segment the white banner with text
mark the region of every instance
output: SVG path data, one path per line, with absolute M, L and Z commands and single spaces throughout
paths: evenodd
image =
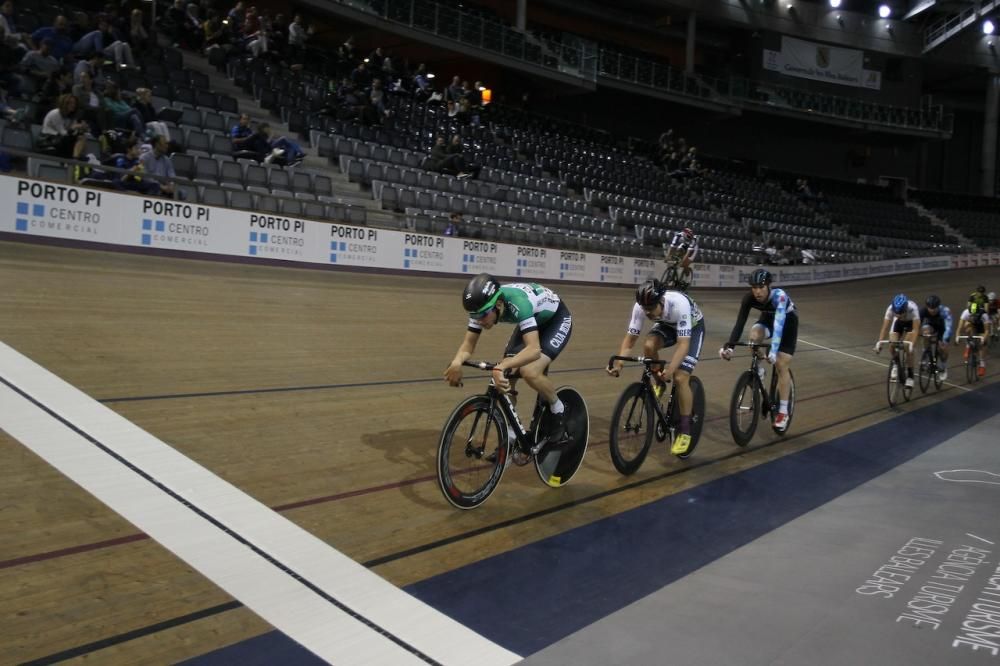
M 864 69 L 864 52 L 860 50 L 843 48 L 782 36 L 781 51 L 763 49 L 763 68 L 769 70 L 792 76 L 841 85 L 867 88 L 877 90 L 881 89 L 881 72 Z

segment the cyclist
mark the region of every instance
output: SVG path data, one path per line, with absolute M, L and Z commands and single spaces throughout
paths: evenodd
M 549 403 L 550 415 L 542 436 L 532 452 L 537 453 L 545 445 L 561 446 L 571 441 L 564 424 L 565 408 L 546 372 L 547 368 L 566 346 L 572 332 L 572 315 L 563 300 L 553 291 L 536 283 L 512 283 L 503 285 L 492 275 L 482 273 L 473 278 L 464 289 L 462 303 L 469 316 L 465 337 L 444 375 L 450 386 L 460 386 L 462 379 L 462 363 L 470 358 L 475 349 L 482 331 L 502 322 L 517 325 L 504 351 L 503 358 L 493 369 L 493 383 L 503 392 L 510 391 L 519 376 Z M 504 374 L 504 370 L 517 370 L 509 380 Z
M 891 322 L 892 330 L 889 340 L 896 341 L 901 337 L 911 343 L 911 351 L 907 353 L 907 376 L 905 382 L 906 388 L 912 388 L 914 383 L 913 379 L 916 339 L 919 332 L 920 312 L 916 303 L 908 298 L 905 294 L 900 293 L 895 295 L 885 313 L 882 325 L 874 350 L 878 354 L 881 349 L 881 342 L 885 337 Z M 895 364 L 892 371 L 895 372 Z
M 980 306 L 980 312 L 984 312 L 988 304 L 988 296 L 986 289 L 983 285 L 978 285 L 976 290 L 970 293 L 968 300 L 969 304 L 975 303 Z
M 1000 299 L 997 298 L 996 292 L 989 292 L 987 295 L 987 313 L 992 323 L 994 336 L 996 335 L 998 327 L 1000 324 Z
M 743 298 L 736 322 L 728 340 L 719 351 L 720 358 L 731 360 L 733 348 L 741 336 L 751 308 L 761 311 L 761 315 L 751 328 L 749 339 L 757 344 L 771 337 L 771 343 L 766 358 L 775 368 L 778 375 L 779 410 L 774 421 L 774 428 L 783 432 L 788 426 L 788 399 L 791 388 L 790 365 L 796 348 L 798 321 L 797 309 L 787 293 L 783 289 L 770 287 L 774 276 L 767 270 L 760 267 L 751 273 L 748 280 L 750 291 Z M 762 364 L 758 369 L 762 379 L 766 370 Z
M 668 290 L 665 284 L 657 280 L 649 280 L 637 288 L 630 321 L 618 355 L 628 355 L 636 343 L 643 326 L 643 319 L 647 318 L 655 322 L 644 341 L 643 356 L 658 359 L 660 349 L 676 346 L 670 362 L 655 373 L 659 379 L 670 378 L 675 384 L 678 399 L 679 415 L 678 433 L 671 447 L 671 454 L 680 455 L 686 454 L 691 445 L 690 422 L 693 406 L 693 397 L 689 380 L 698 361 L 705 336 L 704 318 L 697 304 L 688 296 L 680 291 Z M 618 359 L 608 371 L 610 375 L 618 376 L 624 363 Z M 658 399 L 665 388 L 663 383 L 656 381 L 654 385 L 654 392 Z
M 669 289 L 685 292 L 690 285 L 691 277 L 690 267 L 698 253 L 698 240 L 691 228 L 686 228 L 674 232 L 670 243 L 665 250 L 665 260 L 667 264 L 667 269 L 664 275 L 665 286 Z
M 940 380 L 944 382 L 947 378 L 947 368 L 948 344 L 951 340 L 953 321 L 950 309 L 941 303 L 940 298 L 936 295 L 932 295 L 926 298 L 925 307 L 920 310 L 920 319 L 922 326 L 922 332 L 935 334 L 939 362 L 937 370 Z
M 961 314 L 958 330 L 958 335 L 983 336 L 978 373 L 980 377 L 985 376 L 985 360 L 987 356 L 989 337 L 992 331 L 992 324 L 984 308 L 980 306 L 978 302 L 970 302 L 968 306 Z M 967 358 L 968 354 L 968 347 L 963 355 Z M 955 345 L 960 344 L 956 338 Z

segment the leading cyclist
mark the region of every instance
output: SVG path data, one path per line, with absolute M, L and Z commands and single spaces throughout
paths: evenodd
M 749 338 L 753 342 L 759 343 L 770 337 L 771 343 L 767 357 L 768 362 L 775 366 L 778 377 L 779 409 L 774 421 L 774 429 L 784 431 L 788 424 L 788 401 L 791 387 L 790 366 L 797 342 L 798 317 L 795 305 L 783 289 L 771 287 L 772 275 L 767 269 L 759 268 L 751 273 L 748 280 L 751 292 L 744 296 L 736 323 L 727 342 L 719 351 L 720 357 L 727 361 L 731 359 L 733 348 L 741 336 L 751 308 L 761 311 L 761 316 L 751 329 Z M 760 364 L 759 369 L 762 378 L 766 369 Z
M 659 377 L 672 379 L 676 388 L 680 415 L 677 435 L 671 447 L 671 454 L 684 455 L 691 447 L 690 420 L 693 408 L 693 396 L 689 381 L 700 355 L 705 333 L 704 318 L 696 303 L 683 292 L 669 290 L 659 280 L 649 280 L 637 288 L 630 321 L 618 355 L 624 356 L 629 354 L 637 341 L 643 326 L 643 319 L 647 318 L 655 322 L 644 342 L 643 355 L 657 360 L 659 350 L 677 345 L 669 363 L 656 373 Z M 619 376 L 624 361 L 618 360 L 608 370 L 610 375 Z M 654 392 L 658 399 L 664 390 L 664 384 L 654 381 Z
M 881 342 L 885 337 L 891 322 L 892 330 L 889 340 L 896 341 L 902 337 L 911 344 L 911 350 L 907 353 L 907 377 L 905 381 L 906 388 L 913 388 L 913 381 L 916 339 L 919 333 L 920 312 L 916 303 L 908 298 L 905 294 L 900 293 L 895 295 L 885 313 L 883 322 L 874 349 L 877 354 L 881 349 Z M 895 372 L 895 364 L 892 371 Z
M 572 316 L 562 299 L 550 289 L 534 283 L 502 284 L 490 274 L 482 273 L 473 278 L 464 289 L 462 303 L 469 317 L 464 339 L 443 376 L 451 386 L 460 386 L 462 378 L 462 365 L 473 353 L 483 329 L 490 329 L 499 322 L 518 324 L 507 344 L 502 359 L 493 369 L 493 380 L 498 389 L 505 392 L 511 390 L 518 377 L 522 377 L 549 404 L 550 416 L 544 434 L 536 444 L 535 454 L 545 445 L 562 446 L 571 440 L 565 428 L 565 408 L 545 370 L 566 346 L 572 332 Z M 504 375 L 504 370 L 516 370 L 509 380 Z

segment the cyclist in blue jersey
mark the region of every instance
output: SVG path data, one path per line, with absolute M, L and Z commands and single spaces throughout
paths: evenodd
M 942 304 L 940 298 L 936 295 L 931 295 L 926 299 L 925 307 L 920 310 L 920 319 L 924 333 L 935 332 L 937 339 L 936 343 L 938 350 L 938 366 L 937 370 L 939 377 L 944 382 L 947 378 L 947 368 L 948 344 L 951 340 L 953 329 L 953 321 L 951 311 L 947 306 Z
M 890 340 L 896 341 L 902 338 L 911 343 L 911 349 L 905 352 L 906 356 L 907 376 L 905 382 L 906 388 L 912 388 L 914 383 L 914 364 L 916 357 L 916 339 L 920 332 L 919 324 L 921 320 L 919 308 L 916 303 L 908 298 L 905 294 L 900 293 L 895 295 L 885 312 L 883 321 L 875 347 L 876 354 L 880 351 L 880 341 L 885 339 L 886 334 L 891 326 Z
M 790 366 L 796 348 L 798 323 L 797 308 L 784 289 L 770 287 L 773 277 L 767 269 L 759 268 L 751 273 L 748 280 L 751 292 L 744 296 L 736 323 L 728 340 L 719 351 L 720 357 L 727 361 L 731 359 L 733 347 L 739 340 L 751 309 L 761 310 L 761 316 L 751 329 L 749 338 L 753 342 L 759 343 L 770 337 L 771 342 L 767 358 L 768 362 L 775 366 L 778 377 L 779 409 L 774 421 L 774 428 L 780 431 L 786 430 L 788 423 L 788 399 L 791 387 Z M 757 367 L 762 379 L 766 368 L 761 365 Z
M 565 407 L 546 373 L 548 367 L 568 343 L 572 329 L 572 316 L 565 303 L 554 291 L 535 283 L 512 283 L 503 285 L 491 275 L 483 273 L 470 280 L 463 293 L 463 306 L 469 316 L 465 337 L 444 375 L 450 386 L 460 386 L 462 379 L 462 363 L 470 358 L 477 345 L 481 332 L 503 322 L 517 325 L 504 351 L 503 358 L 493 369 L 493 383 L 503 392 L 510 391 L 519 376 L 549 403 L 549 416 L 539 447 L 545 445 L 562 446 L 571 440 L 565 428 Z M 504 373 L 508 370 L 515 371 L 508 380 Z

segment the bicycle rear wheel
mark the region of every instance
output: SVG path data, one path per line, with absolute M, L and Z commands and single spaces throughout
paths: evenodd
M 735 442 L 739 446 L 744 447 L 748 445 L 755 433 L 761 410 L 761 395 L 756 378 L 751 371 L 746 371 L 740 375 L 732 394 L 729 413 L 731 433 Z
M 690 429 L 691 443 L 686 453 L 676 456 L 681 459 L 687 459 L 692 455 L 699 441 L 704 420 L 705 402 L 705 394 L 703 386 L 698 377 L 693 376 L 689 378 L 689 383 L 692 394 L 692 412 L 690 418 Z M 679 408 L 675 399 L 674 410 L 675 413 L 679 413 Z
M 890 361 L 887 377 L 887 396 L 888 402 L 891 407 L 895 407 L 900 401 L 903 395 L 903 387 L 905 380 L 904 372 L 898 357 Z
M 589 442 L 589 411 L 581 394 L 572 387 L 566 386 L 557 389 L 557 394 L 565 407 L 565 427 L 571 438 L 570 443 L 560 447 L 545 446 L 534 458 L 536 471 L 540 479 L 550 487 L 560 487 L 567 484 L 581 467 Z M 545 419 L 538 419 L 541 424 Z M 536 431 L 536 442 L 538 436 Z
M 653 438 L 653 410 L 650 404 L 651 395 L 645 390 L 642 383 L 637 382 L 627 386 L 618 400 L 613 412 L 610 427 L 609 438 L 610 456 L 615 467 L 622 475 L 629 475 L 638 470 L 648 453 Z
M 506 422 L 501 411 L 494 406 L 492 414 L 489 413 L 490 399 L 485 395 L 476 395 L 468 398 L 459 404 L 448 418 L 443 429 L 439 442 L 437 457 L 437 468 L 439 487 L 449 503 L 460 509 L 472 509 L 485 502 L 498 485 L 504 472 L 510 451 Z
M 936 364 L 930 349 L 925 349 L 919 365 L 919 381 L 921 392 L 926 393 L 929 387 L 932 377 L 937 374 Z

